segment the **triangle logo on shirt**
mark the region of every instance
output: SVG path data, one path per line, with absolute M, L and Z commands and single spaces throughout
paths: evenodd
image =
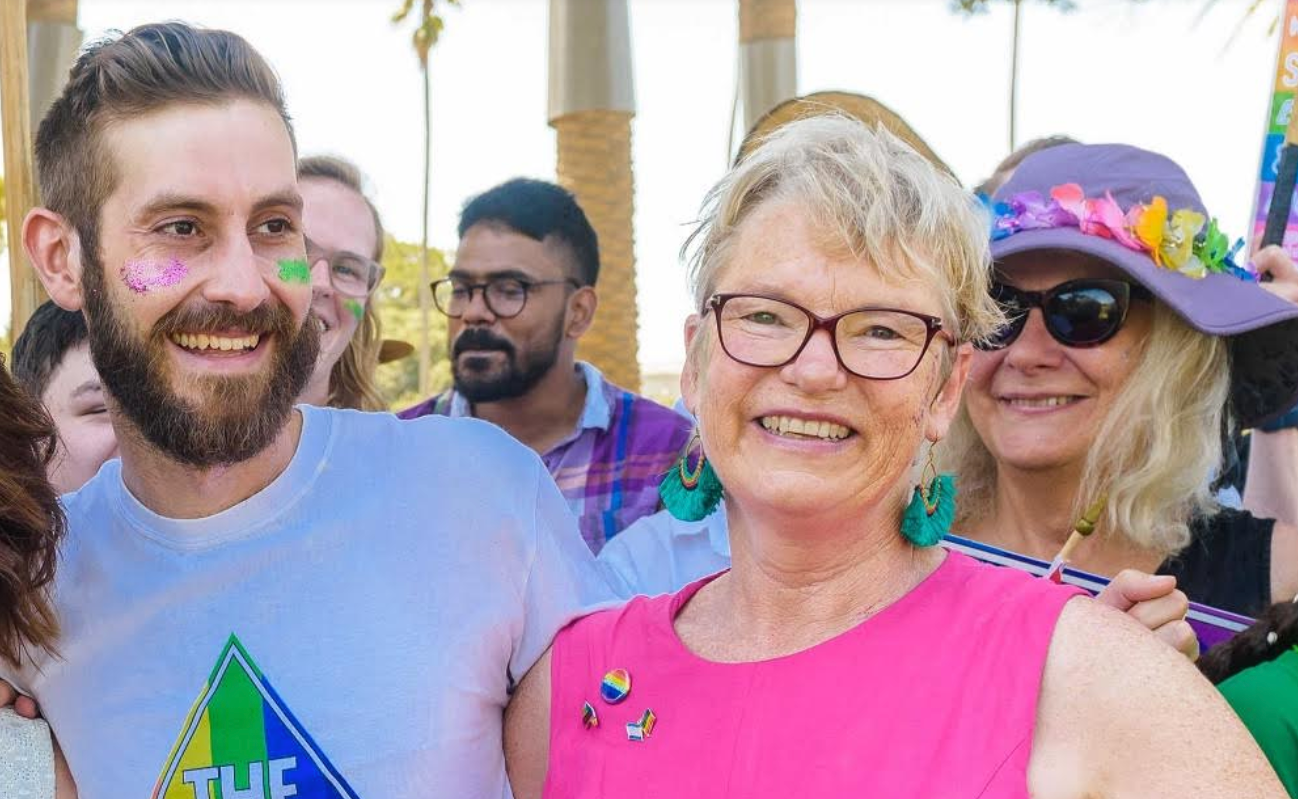
M 337 772 L 252 660 L 236 636 L 232 634 L 189 714 L 152 793 L 152 799 L 358 799 L 355 793 Z

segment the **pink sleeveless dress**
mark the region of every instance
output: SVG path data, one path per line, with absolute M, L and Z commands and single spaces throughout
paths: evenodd
M 1082 592 L 1013 570 L 983 565 L 953 552 L 911 593 L 852 629 L 800 653 L 764 661 L 728 664 L 706 661 L 690 652 L 674 633 L 673 618 L 711 576 L 670 595 L 634 598 L 627 605 L 579 619 L 558 634 L 553 649 L 549 771 L 543 795 L 549 799 L 868 797 L 952 799 L 958 797 L 1028 797 L 1026 778 L 1043 667 L 1055 624 L 1065 603 Z M 610 704 L 601 694 L 606 673 L 625 669 L 631 686 L 622 700 Z M 598 723 L 590 726 L 582 708 L 588 702 Z M 606 688 L 615 699 L 620 682 L 615 677 Z M 654 722 L 645 725 L 645 710 L 652 710 Z

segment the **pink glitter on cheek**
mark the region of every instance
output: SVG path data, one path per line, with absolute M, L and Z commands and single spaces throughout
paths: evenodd
M 178 258 L 173 257 L 167 262 L 144 260 L 129 260 L 121 270 L 121 276 L 128 288 L 137 293 L 146 293 L 153 289 L 178 285 L 188 274 L 188 267 Z

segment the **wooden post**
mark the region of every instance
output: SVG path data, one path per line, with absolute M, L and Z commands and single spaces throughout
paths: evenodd
M 0 0 L 0 111 L 4 143 L 4 174 L 8 256 L 12 297 L 11 340 L 16 338 L 45 295 L 27 258 L 21 240 L 22 221 L 28 211 L 38 203 L 32 168 L 28 88 L 27 21 L 27 0 Z

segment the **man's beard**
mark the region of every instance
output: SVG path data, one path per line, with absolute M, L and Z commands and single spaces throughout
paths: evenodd
M 471 403 L 484 403 L 512 399 L 526 394 L 555 366 L 563 337 L 563 319 L 559 318 L 541 346 L 525 353 L 521 359 L 513 344 L 483 328 L 466 327 L 454 341 L 451 357 L 454 389 Z M 502 352 L 505 356 L 503 371 L 495 368 L 496 359 L 480 359 L 470 356 L 462 365 L 460 354 L 470 350 L 484 351 L 493 350 Z
M 85 304 L 92 358 L 103 383 L 124 416 L 146 441 L 177 462 L 201 469 L 241 463 L 264 451 L 284 428 L 295 401 L 313 372 L 319 345 L 319 328 L 313 316 L 296 330 L 292 315 L 283 305 L 263 305 L 243 315 L 226 305 L 178 306 L 157 322 L 146 341 L 136 337 L 104 290 L 104 272 L 95 249 L 98 244 L 83 237 Z M 269 370 L 245 376 L 199 375 L 188 379 L 204 398 L 198 401 L 183 399 L 170 386 L 172 366 L 167 351 L 170 333 L 197 333 L 231 328 L 270 338 L 275 348 Z

